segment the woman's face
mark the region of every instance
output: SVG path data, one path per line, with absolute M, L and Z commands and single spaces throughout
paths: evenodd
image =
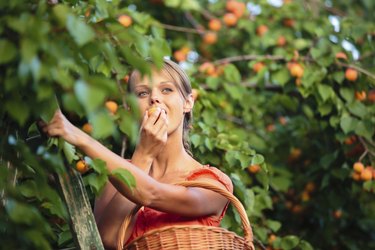
M 190 112 L 193 105 L 193 100 L 191 96 L 186 99 L 184 98 L 177 85 L 169 75 L 162 71 L 152 70 L 151 78 L 148 76 L 140 77 L 133 83 L 132 92 L 136 95 L 138 102 L 141 114 L 145 114 L 152 106 L 156 106 L 162 109 L 164 109 L 167 115 L 168 123 L 168 135 L 175 131 L 179 128 L 183 126 L 184 114 L 186 112 Z

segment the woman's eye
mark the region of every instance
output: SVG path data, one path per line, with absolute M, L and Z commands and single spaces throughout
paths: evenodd
M 148 93 L 145 91 L 140 91 L 142 92 L 138 92 L 137 95 L 139 97 L 143 97 L 147 96 Z
M 164 93 L 168 93 L 174 91 L 170 88 L 165 88 L 161 91 Z

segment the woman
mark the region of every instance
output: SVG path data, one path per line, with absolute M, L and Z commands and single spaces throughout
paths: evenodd
M 232 184 L 229 178 L 216 168 L 202 165 L 193 158 L 187 148 L 186 137 L 194 103 L 189 79 L 180 67 L 172 61 L 164 60 L 164 65 L 161 71 L 152 66 L 152 75 L 143 77 L 137 70 L 132 73 L 129 82 L 130 90 L 136 95 L 140 110 L 144 114 L 141 124 L 139 142 L 132 157 L 131 161 L 124 159 L 112 152 L 68 121 L 60 111 L 56 112 L 50 123 L 43 126 L 44 131 L 50 136 L 59 136 L 79 148 L 91 158 L 99 158 L 105 161 L 109 172 L 119 167 L 129 170 L 135 178 L 136 186 L 133 190 L 112 175 L 101 196 L 97 199 L 94 212 L 102 239 L 106 249 L 115 248 L 119 229 L 124 218 L 134 206 L 134 203 L 144 206 L 138 213 L 126 234 L 126 239 L 132 240 L 150 230 L 169 225 L 194 224 L 218 226 L 225 212 L 228 200 L 222 196 L 212 191 L 200 188 L 190 188 L 174 185 L 177 181 L 190 180 L 200 180 L 220 186 L 232 192 Z M 151 108 L 156 112 L 151 112 Z

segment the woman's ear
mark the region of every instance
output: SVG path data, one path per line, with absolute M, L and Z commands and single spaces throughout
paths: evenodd
M 184 109 L 184 113 L 189 113 L 193 108 L 194 104 L 194 100 L 192 94 L 189 94 L 187 98 L 185 100 Z

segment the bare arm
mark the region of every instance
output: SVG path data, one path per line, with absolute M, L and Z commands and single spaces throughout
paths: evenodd
M 97 141 L 74 126 L 64 117 L 61 111 L 57 111 L 54 117 L 46 129 L 49 135 L 54 136 L 60 136 L 70 143 L 80 148 L 85 154 L 94 159 L 99 158 L 105 161 L 110 172 L 118 168 L 122 168 L 131 172 L 135 179 L 137 187 L 132 190 L 125 184 L 114 176 L 110 177 L 111 182 L 116 189 L 123 195 L 130 200 L 135 203 L 151 207 L 163 211 L 188 216 L 202 216 L 206 215 L 219 214 L 227 202 L 226 198 L 211 191 L 198 188 L 187 188 L 158 182 L 142 170 L 131 163 L 112 152 Z

